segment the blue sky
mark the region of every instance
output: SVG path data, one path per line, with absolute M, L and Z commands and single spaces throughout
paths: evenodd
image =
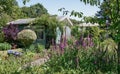
M 97 10 L 98 12 L 99 8 L 95 6 L 86 5 L 83 3 L 79 1 L 81 0 L 29 0 L 31 1 L 25 4 L 27 5 L 23 5 L 22 0 L 17 0 L 19 4 L 20 7 L 25 6 L 29 6 L 37 3 L 41 3 L 48 11 L 51 15 L 58 14 L 56 15 L 62 16 L 62 12 L 59 12 L 58 9 L 63 7 L 67 9 L 66 10 L 72 11 L 73 10 L 80 12 L 83 12 L 84 14 L 84 16 L 94 16 Z M 77 17 L 76 19 L 78 19 Z

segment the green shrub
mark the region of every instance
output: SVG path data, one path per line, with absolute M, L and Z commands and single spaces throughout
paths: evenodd
M 57 73 L 65 72 L 65 74 L 96 74 L 100 72 L 101 74 L 105 74 L 109 72 L 110 70 L 110 74 L 112 73 L 116 73 L 117 71 L 116 72 L 117 68 L 117 65 L 116 54 L 112 53 L 110 55 L 109 51 L 102 50 L 102 51 L 100 50 L 104 48 L 98 47 L 94 46 L 96 47 L 86 48 L 81 48 L 70 45 L 71 46 L 67 46 L 69 47 L 64 49 L 64 53 L 60 55 L 52 55 L 51 59 L 44 65 L 44 68 L 46 68 L 45 72 L 50 74 Z M 75 71 L 78 70 L 79 70 L 79 72 Z M 113 42 L 110 40 L 109 40 L 109 41 Z M 64 71 L 68 70 L 67 71 L 67 72 Z M 107 48 L 109 48 L 108 46 Z
M 4 40 L 4 33 L 2 32 L 0 32 L 0 42 L 2 43 Z
M 89 33 L 94 37 L 97 38 L 95 37 L 99 37 L 100 33 L 100 31 L 99 27 L 90 27 L 89 29 Z
M 20 58 L 17 58 L 13 56 L 9 56 L 9 58 L 7 58 L 7 60 L 6 60 L 0 57 L 0 74 L 32 74 L 30 73 L 31 72 L 31 70 L 27 70 L 27 73 L 24 73 L 23 71 L 22 72 L 20 68 L 27 63 L 31 62 L 31 57 L 30 56 L 25 56 L 26 54 L 25 55 L 23 54 L 24 56 L 21 56 Z M 26 69 L 22 68 L 24 71 L 26 71 Z M 19 69 L 20 69 L 20 72 Z M 29 66 L 28 67 L 29 67 Z M 34 71 L 33 72 L 34 72 Z M 28 73 L 29 72 L 29 73 Z
M 77 38 L 79 38 L 82 32 L 81 33 L 81 28 L 78 26 L 73 26 L 72 29 L 71 34 Z
M 0 50 L 6 50 L 11 49 L 11 45 L 7 43 L 0 43 Z
M 108 52 L 114 54 L 112 53 L 116 53 L 116 51 L 117 45 L 113 39 L 109 38 L 108 38 L 101 43 L 101 48 L 103 48 L 103 50 L 106 50 L 106 47 Z
M 37 38 L 36 33 L 33 31 L 29 29 L 24 29 L 26 30 L 22 30 L 22 31 L 18 33 L 17 37 L 20 42 L 25 46 L 28 46 L 34 42 Z
M 38 44 L 36 45 L 37 49 L 36 48 L 37 53 L 41 52 L 45 49 L 44 45 Z
M 45 46 L 41 44 L 37 43 L 38 44 L 32 44 L 26 49 L 33 52 L 42 53 L 45 48 Z
M 31 44 L 28 49 L 29 49 L 29 50 L 34 52 L 36 48 L 34 44 Z

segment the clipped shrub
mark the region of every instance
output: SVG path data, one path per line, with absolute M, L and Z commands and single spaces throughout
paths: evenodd
M 6 50 L 11 49 L 12 46 L 8 43 L 0 43 L 0 50 Z
M 25 46 L 29 46 L 31 44 L 37 39 L 36 33 L 33 31 L 29 29 L 26 29 L 22 30 L 22 31 L 18 33 L 17 37 L 20 42 Z

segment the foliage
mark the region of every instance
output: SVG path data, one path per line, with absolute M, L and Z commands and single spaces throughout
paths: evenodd
M 0 16 L 0 31 L 5 25 L 6 27 L 6 23 L 11 20 L 10 16 L 9 15 L 5 13 L 1 13 Z
M 28 47 L 29 51 L 31 51 L 37 53 L 42 53 L 45 49 L 44 45 L 38 43 L 36 44 L 31 44 L 29 48 Z
M 79 31 L 80 27 L 78 26 L 73 26 L 72 29 L 71 33 L 73 37 L 74 36 L 77 38 L 79 38 L 81 34 L 80 29 Z
M 99 72 L 104 73 L 109 73 L 110 70 L 110 73 L 117 73 L 117 61 L 116 56 L 117 58 L 116 53 L 115 48 L 113 48 L 113 51 L 109 51 L 109 47 L 105 47 L 107 48 L 104 50 L 99 45 L 91 48 L 81 48 L 80 46 L 76 46 L 72 44 L 72 45 L 69 46 L 63 50 L 61 50 L 65 52 L 62 54 L 56 54 L 52 55 L 51 59 L 44 65 L 43 66 L 43 70 L 45 67 L 45 73 L 49 73 L 48 72 L 51 74 L 56 73 L 60 73 L 64 72 L 67 73 L 71 72 L 70 73 L 74 73 L 74 72 L 79 74 L 80 73 L 84 73 L 95 74 Z M 111 43 L 111 40 L 110 41 Z M 71 71 L 72 69 L 72 72 Z
M 39 53 L 43 51 L 44 49 L 45 51 L 45 49 L 44 45 L 38 44 L 35 46 L 37 47 L 36 52 Z
M 36 33 L 33 31 L 29 29 L 26 29 L 22 30 L 22 31 L 18 33 L 17 37 L 20 42 L 25 46 L 29 46 L 31 44 L 37 39 Z
M 86 26 L 85 31 L 83 27 L 75 26 L 73 27 L 72 28 L 72 35 L 76 38 L 77 42 L 76 40 L 76 45 L 80 45 L 84 47 L 88 46 L 92 47 L 91 46 L 95 45 L 100 41 L 100 37 L 102 38 L 101 34 L 100 36 L 101 31 L 99 28 L 100 27 L 87 27 Z
M 22 7 L 21 9 L 23 13 L 26 17 L 35 18 L 40 16 L 44 14 L 48 14 L 47 11 L 46 7 L 45 9 L 43 5 L 38 3 L 38 4 L 33 5 L 29 7 Z
M 16 40 L 17 38 L 17 33 L 19 32 L 18 27 L 17 25 L 11 24 L 3 28 L 3 32 L 5 36 L 5 40 L 9 42 L 12 42 Z
M 19 58 L 13 57 L 6 60 L 4 60 L 0 58 L 0 73 L 2 74 L 6 73 L 5 74 L 11 73 L 14 74 L 19 73 L 17 74 L 26 73 L 31 74 L 35 73 L 48 74 L 82 74 L 117 74 L 117 65 L 118 67 L 118 71 L 120 71 L 119 61 L 116 60 L 119 59 L 119 50 L 117 54 L 116 53 L 116 48 L 116 43 L 111 39 L 105 39 L 107 40 L 103 40 L 103 42 L 93 47 L 81 48 L 81 46 L 77 46 L 73 44 L 75 43 L 68 41 L 70 42 L 67 47 L 63 50 L 59 50 L 64 52 L 65 53 L 52 55 L 51 59 L 44 65 L 41 67 L 42 66 L 38 66 L 32 67 L 31 65 L 24 69 L 19 71 L 19 67 L 27 62 L 30 62 L 27 60 L 29 60 L 27 55 L 27 59 L 23 58 L 24 57 Z M 120 29 L 119 24 L 119 0 L 107 1 L 109 0 L 103 0 L 107 2 L 102 8 L 106 10 L 104 16 L 108 15 L 111 19 L 111 26 L 110 31 L 112 31 L 114 39 L 115 39 L 119 44 L 120 39 L 119 30 Z M 47 16 L 42 16 L 44 17 L 40 17 L 38 21 L 36 22 L 38 26 L 41 25 L 45 27 L 46 35 L 48 37 L 50 36 L 49 40 L 52 40 L 52 38 L 55 38 L 53 34 L 55 34 L 56 23 L 57 25 L 59 21 L 55 21 L 55 17 L 53 22 L 53 20 L 50 20 L 54 18 Z M 98 5 L 100 4 L 100 0 L 79 0 L 87 4 L 94 5 Z M 99 35 L 99 30 L 96 28 L 90 28 L 87 33 L 91 33 L 94 37 L 98 37 Z M 12 0 L 9 0 L 10 1 L 7 5 L 6 3 L 9 1 L 7 0 L 5 3 L 0 2 L 0 6 L 5 6 L 3 5 L 8 6 L 3 9 L 5 9 L 6 10 L 1 9 L 0 11 L 6 12 L 7 11 L 5 8 L 6 8 L 10 9 L 8 11 L 13 7 L 7 7 L 11 5 Z M 77 15 L 80 16 L 78 12 L 77 13 L 73 11 L 73 12 L 76 17 Z M 67 14 L 68 11 L 64 10 L 64 14 Z M 78 31 L 75 27 L 73 31 L 78 32 Z M 24 4 L 25 2 L 30 0 L 23 0 Z M 118 47 L 119 47 L 119 45 L 118 43 Z M 100 40 L 95 40 L 98 41 Z M 107 7 L 109 8 L 106 8 Z M 48 34 L 49 33 L 51 34 Z M 118 57 L 117 55 L 118 54 Z
M 2 0 L 1 2 L 0 0 L 0 17 L 4 15 L 2 14 L 6 14 L 8 16 L 12 18 L 2 17 L 4 18 L 8 19 L 5 21 L 9 22 L 7 20 L 15 19 L 23 17 L 23 13 L 21 11 L 21 9 L 20 9 L 16 0 L 5 0 L 7 1 Z M 6 23 L 5 22 L 5 24 L 6 24 Z
M 40 26 L 38 25 L 46 27 L 49 29 L 56 29 L 57 26 L 61 28 L 62 25 L 64 25 L 60 23 L 62 22 L 60 22 L 55 18 L 57 17 L 46 15 L 42 15 L 42 16 L 37 18 L 34 23 L 37 25 L 35 26 Z
M 30 63 L 32 59 L 31 58 L 33 57 L 28 56 L 30 57 L 26 56 L 25 56 L 27 54 L 23 54 L 25 55 L 23 56 L 19 57 L 13 56 L 12 55 L 4 59 L 4 57 L 0 57 L 0 66 L 1 64 L 0 69 L 0 74 L 23 74 L 25 73 L 20 71 L 19 73 L 19 68 L 20 68 L 24 65 L 28 63 L 29 61 Z M 23 70 L 24 68 L 25 67 L 22 68 Z M 26 72 L 26 69 L 25 70 Z
M 111 52 L 116 52 L 117 46 L 117 45 L 114 40 L 113 40 L 110 38 L 109 38 L 105 40 L 101 43 L 102 47 L 100 48 L 103 48 L 105 50 L 107 47 L 108 49 L 108 51 Z
M 72 27 L 72 32 L 71 32 L 72 34 L 78 40 L 81 38 L 82 35 L 83 38 L 87 38 L 89 34 L 92 38 L 94 40 L 94 42 L 96 41 L 97 42 L 100 40 L 100 37 L 103 38 L 103 36 L 101 36 L 101 29 L 99 29 L 99 27 L 87 27 L 85 28 L 85 31 L 83 27 L 75 26 Z M 106 37 L 104 38 L 105 39 Z M 97 40 L 97 41 L 96 40 Z
M 82 12 L 77 12 L 73 10 L 71 12 L 67 10 L 65 8 L 61 8 L 57 10 L 63 13 L 63 15 L 68 15 L 69 14 L 70 16 L 74 16 L 79 18 L 82 17 L 83 14 Z M 69 13 L 70 13 L 70 14 Z
M 93 0 L 95 1 L 91 0 L 81 0 L 79 1 L 86 3 L 84 4 L 89 4 L 93 6 L 96 5 L 100 5 L 101 1 L 99 0 Z
M 31 1 L 29 0 L 22 0 L 24 5 L 27 4 L 25 3 Z
M 24 15 L 26 14 L 24 14 L 19 6 L 14 6 L 12 9 L 11 13 L 9 14 L 11 18 L 16 20 L 17 19 L 24 18 L 25 16 Z
M 27 49 L 32 52 L 36 52 L 35 51 L 36 48 L 34 44 L 31 44 Z
M 0 74 L 27 74 L 25 73 L 30 74 L 38 73 L 37 74 L 39 73 L 44 74 L 45 74 L 44 71 L 45 70 L 40 67 L 42 66 L 37 65 L 33 66 L 29 63 L 32 62 L 36 60 L 35 57 L 36 53 L 34 53 L 29 51 L 24 53 L 23 53 L 21 57 L 20 57 L 13 55 L 15 56 L 11 55 L 6 57 L 0 56 Z
M 7 1 L 1 0 L 0 3 L 0 13 L 3 12 L 7 12 L 8 13 L 12 11 L 12 7 L 16 6 L 17 4 L 16 0 L 5 0 Z
M 98 17 L 93 16 L 95 17 L 88 17 L 84 16 L 84 18 L 83 16 L 84 22 L 89 23 L 89 22 L 94 23 L 99 23 L 98 20 L 100 20 L 96 18 Z
M 36 27 L 35 30 L 37 27 L 41 27 L 40 26 L 44 28 L 45 35 L 46 41 L 46 48 L 50 48 L 49 47 L 51 43 L 53 38 L 55 41 L 56 35 L 56 27 L 59 27 L 62 33 L 63 29 L 62 30 L 63 23 L 58 21 L 56 18 L 57 17 L 46 15 L 41 15 L 43 16 L 39 17 L 34 21 L 35 25 L 34 26 Z
M 90 73 L 94 74 L 98 73 L 103 74 L 116 74 L 117 72 L 117 65 L 116 52 L 114 51 L 109 51 L 110 48 L 106 45 L 105 49 L 101 48 L 105 45 L 103 44 L 113 45 L 115 44 L 110 44 L 114 42 L 114 41 L 110 39 L 106 40 L 108 41 L 105 41 L 101 44 L 97 46 L 90 48 L 82 48 L 79 46 L 75 46 L 73 42 L 69 41 L 68 46 L 64 49 L 64 53 L 60 54 L 56 53 L 55 51 L 51 51 L 52 54 L 50 59 L 44 65 L 40 66 L 35 66 L 27 65 L 29 66 L 25 68 L 20 66 L 26 64 L 26 62 L 27 62 L 31 61 L 30 57 L 34 56 L 36 54 L 29 52 L 28 51 L 26 57 L 25 55 L 19 58 L 13 57 L 9 57 L 8 60 L 4 60 L 0 61 L 0 73 L 27 73 L 31 74 L 35 73 L 48 74 L 70 74 L 87 74 L 85 73 L 92 74 Z M 111 48 L 111 50 L 116 50 L 113 48 Z M 59 53 L 61 51 L 60 49 Z M 14 64 L 13 62 L 14 60 Z M 9 65 L 9 69 L 8 67 Z
M 7 1 L 1 0 L 0 3 L 0 29 L 7 25 L 8 22 L 14 20 L 14 19 L 23 18 L 24 17 L 24 13 L 23 13 L 18 5 L 17 1 L 15 0 L 5 0 Z
M 119 64 L 120 59 L 120 29 L 119 31 L 120 27 L 119 25 L 120 23 L 119 19 L 120 21 L 120 4 L 119 6 L 120 2 L 119 0 L 104 0 L 100 6 L 100 8 L 101 10 L 99 15 L 103 17 L 103 19 L 107 20 L 108 21 L 107 26 L 111 28 L 108 28 L 108 30 L 110 30 L 113 35 L 114 36 L 112 36 L 114 40 L 118 43 L 117 55 L 118 57 L 117 56 L 118 60 L 118 64 Z M 96 1 L 90 0 L 81 0 L 82 2 L 92 5 L 96 5 L 94 4 L 99 5 L 97 4 L 101 1 L 99 0 L 94 0 Z M 119 69 L 120 66 L 118 65 L 117 69 L 118 67 L 118 72 L 120 72 L 120 67 Z
M 4 39 L 5 37 L 3 32 L 0 32 L 0 43 L 4 42 Z
M 78 25 L 83 22 L 81 21 L 79 21 L 74 19 L 70 19 L 73 24 L 76 25 Z
M 8 43 L 0 43 L 0 50 L 6 50 L 11 49 L 12 46 Z
M 98 38 L 100 34 L 101 29 L 100 31 L 99 27 L 90 27 L 86 30 L 88 30 L 90 35 L 91 35 L 95 38 Z

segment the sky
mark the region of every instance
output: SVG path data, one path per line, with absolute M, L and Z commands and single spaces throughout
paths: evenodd
M 28 6 L 33 5 L 37 3 L 39 3 L 43 5 L 48 11 L 49 14 L 53 15 L 58 14 L 56 15 L 62 16 L 62 12 L 59 12 L 58 9 L 63 8 L 63 7 L 67 10 L 71 11 L 74 10 L 78 12 L 83 12 L 84 16 L 94 16 L 97 11 L 99 11 L 99 8 L 96 6 L 85 5 L 84 3 L 80 2 L 80 0 L 29 0 L 31 1 L 25 4 L 27 5 L 23 5 L 22 0 L 17 0 L 20 7 L 24 6 Z M 80 20 L 81 19 L 77 18 L 71 17 L 74 19 Z

